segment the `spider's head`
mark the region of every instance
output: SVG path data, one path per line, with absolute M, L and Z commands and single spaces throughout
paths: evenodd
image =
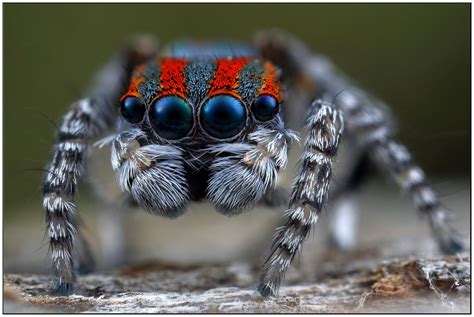
M 178 58 L 161 58 L 140 66 L 135 70 L 128 90 L 121 98 L 121 116 L 132 125 L 151 131 L 157 140 L 168 143 L 193 143 L 197 141 L 204 143 L 228 142 L 239 139 L 253 130 L 260 124 L 273 120 L 278 113 L 282 96 L 276 69 L 271 63 L 248 57 L 188 60 Z
M 218 209 L 225 213 L 236 213 L 260 199 L 266 190 L 274 181 L 276 173 L 282 162 L 286 160 L 286 143 L 280 148 L 276 148 L 276 143 L 271 143 L 274 137 L 285 139 L 278 135 L 284 128 L 279 114 L 282 95 L 276 67 L 271 63 L 252 57 L 234 57 L 185 59 L 172 57 L 162 57 L 137 67 L 134 71 L 128 91 L 121 97 L 120 115 L 136 131 L 141 131 L 140 151 L 153 145 L 155 156 L 151 161 L 160 162 L 158 151 L 166 152 L 165 147 L 174 148 L 173 164 L 174 174 L 164 175 L 155 162 L 156 172 L 139 183 L 128 179 L 126 186 L 136 200 L 150 210 L 158 210 L 169 215 L 169 207 L 159 206 L 161 198 L 149 196 L 168 193 L 170 202 L 181 194 L 180 209 L 187 198 L 198 199 L 206 195 Z M 173 181 L 165 180 L 169 188 L 157 188 L 156 178 L 165 176 Z M 257 145 L 261 148 L 270 147 L 261 156 L 255 149 Z M 141 189 L 134 192 L 133 184 Z M 132 178 L 127 171 L 127 177 Z

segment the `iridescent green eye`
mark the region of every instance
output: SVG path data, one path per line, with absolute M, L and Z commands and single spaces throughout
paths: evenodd
M 131 123 L 137 123 L 141 122 L 145 113 L 146 108 L 142 101 L 138 98 L 133 96 L 129 96 L 124 99 L 121 103 L 120 111 L 121 115 L 125 118 L 125 120 Z
M 246 121 L 246 111 L 244 105 L 236 98 L 229 95 L 218 95 L 208 100 L 201 110 L 200 119 L 203 128 L 213 137 L 221 139 L 226 139 L 235 136 L 244 128 Z
M 193 111 L 191 106 L 182 98 L 175 96 L 167 96 L 159 99 L 153 103 L 149 113 L 149 117 L 152 127 L 157 134 L 163 138 L 172 140 L 179 139 L 187 135 L 193 126 Z
M 272 119 L 278 113 L 279 109 L 279 104 L 278 100 L 274 97 L 270 95 L 262 95 L 257 98 L 253 104 L 251 109 L 256 119 L 260 121 L 268 121 Z

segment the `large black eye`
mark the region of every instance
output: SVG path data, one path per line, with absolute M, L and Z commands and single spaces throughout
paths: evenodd
M 187 135 L 193 126 L 193 111 L 190 105 L 182 98 L 175 96 L 167 96 L 157 100 L 151 107 L 149 115 L 150 123 L 157 134 L 166 139 L 179 139 Z
M 141 122 L 145 113 L 146 108 L 142 101 L 138 97 L 129 96 L 124 99 L 121 104 L 120 111 L 121 115 L 130 123 L 137 123 Z
M 270 95 L 261 95 L 256 99 L 251 108 L 254 115 L 257 120 L 262 121 L 266 121 L 270 120 L 278 113 L 279 109 L 279 104 L 278 100 L 274 97 Z
M 246 121 L 246 111 L 244 105 L 237 99 L 229 95 L 218 95 L 208 100 L 206 104 L 202 108 L 200 116 L 203 128 L 212 136 L 221 139 L 226 139 L 236 135 L 243 129 Z

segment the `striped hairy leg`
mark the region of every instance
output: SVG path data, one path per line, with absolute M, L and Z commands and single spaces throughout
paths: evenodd
M 116 112 L 114 105 L 126 84 L 131 69 L 138 63 L 155 53 L 156 49 L 154 42 L 148 38 L 138 38 L 133 40 L 120 52 L 109 61 L 98 74 L 88 94 L 90 96 L 74 103 L 64 117 L 57 136 L 57 142 L 53 148 L 54 154 L 43 183 L 43 206 L 45 213 L 52 257 L 54 277 L 53 282 L 54 292 L 58 294 L 68 294 L 72 292 L 79 266 L 87 266 L 89 263 L 78 263 L 78 260 L 88 261 L 88 256 L 80 253 L 87 252 L 88 248 L 85 244 L 85 239 L 79 235 L 77 226 L 78 222 L 75 200 L 78 183 L 85 173 L 87 152 L 90 140 L 106 130 L 115 122 Z

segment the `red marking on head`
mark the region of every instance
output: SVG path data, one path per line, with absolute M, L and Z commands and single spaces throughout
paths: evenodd
M 269 62 L 265 62 L 263 66 L 264 66 L 265 73 L 263 77 L 263 84 L 258 93 L 258 95 L 262 95 L 267 94 L 271 95 L 281 102 L 282 98 L 281 87 L 279 83 L 278 73 L 277 69 L 273 64 Z
M 129 87 L 128 91 L 121 97 L 120 101 L 121 101 L 127 97 L 130 96 L 140 97 L 140 93 L 138 87 L 139 84 L 145 81 L 145 78 L 141 76 L 142 73 L 146 65 L 144 64 L 143 64 L 137 67 L 136 67 L 133 73 Z
M 188 62 L 188 61 L 184 59 L 170 58 L 164 58 L 161 62 L 160 90 L 158 94 L 157 98 L 167 95 L 176 95 L 184 99 L 188 93 L 188 88 L 186 87 L 184 70 Z
M 214 73 L 214 77 L 210 84 L 210 90 L 209 88 L 208 98 L 217 94 L 228 93 L 240 98 L 237 92 L 238 82 L 238 78 L 241 71 L 249 61 L 252 58 L 244 57 L 246 58 L 219 59 L 216 61 L 217 67 Z
M 165 58 L 161 60 L 160 70 L 161 68 L 161 73 L 159 81 L 159 91 L 156 98 L 168 95 L 176 95 L 184 98 L 188 92 L 185 82 L 184 68 L 186 67 L 187 61 L 183 59 Z M 146 81 L 146 77 L 141 76 L 147 64 L 144 64 L 139 66 L 134 70 L 128 90 L 121 98 L 122 101 L 126 97 L 131 96 L 140 97 L 139 84 Z

